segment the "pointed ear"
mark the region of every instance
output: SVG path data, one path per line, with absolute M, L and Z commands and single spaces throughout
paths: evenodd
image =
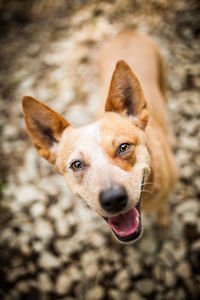
M 105 109 L 107 111 L 112 111 L 124 115 L 130 115 L 134 117 L 138 126 L 144 129 L 148 121 L 148 113 L 146 100 L 145 100 L 141 86 L 137 78 L 128 65 L 124 61 L 120 60 L 117 64 L 113 74 L 107 99 Z
M 69 124 L 64 118 L 45 105 L 33 98 L 29 96 L 24 96 L 22 101 L 24 118 L 25 120 L 27 129 L 30 136 L 39 155 L 43 157 L 49 161 L 49 162 L 54 163 L 55 161 L 55 146 L 59 141 L 64 130 Z

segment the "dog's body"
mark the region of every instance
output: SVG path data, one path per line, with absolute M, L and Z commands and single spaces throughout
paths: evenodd
M 143 208 L 146 210 L 154 210 L 159 209 L 159 204 L 163 205 L 163 200 L 167 198 L 173 187 L 176 182 L 177 173 L 176 168 L 176 164 L 172 155 L 170 145 L 170 136 L 167 112 L 167 104 L 165 84 L 165 68 L 164 63 L 157 46 L 149 37 L 141 35 L 135 32 L 126 32 L 121 34 L 107 44 L 101 56 L 100 64 L 102 85 L 103 87 L 101 105 L 103 102 L 103 106 L 99 110 L 99 116 L 104 114 L 104 109 L 105 101 L 108 91 L 112 73 L 117 62 L 122 59 L 131 67 L 138 79 L 143 90 L 145 99 L 148 105 L 149 116 L 148 123 L 146 127 L 146 134 L 148 150 L 150 154 L 151 163 L 151 173 L 148 181 L 152 182 L 153 184 L 144 188 L 152 191 L 153 195 L 143 195 L 143 199 L 147 197 L 147 201 L 143 200 Z
M 170 147 L 167 117 L 164 72 L 163 62 L 156 45 L 147 37 L 134 33 L 128 32 L 121 34 L 107 44 L 101 56 L 100 63 L 102 86 L 102 99 L 98 114 L 98 121 L 85 126 L 74 129 L 60 116 L 33 98 L 25 96 L 23 101 L 24 115 L 29 133 L 39 154 L 55 165 L 57 171 L 64 175 L 71 190 L 82 198 L 101 216 L 106 220 L 118 239 L 124 242 L 131 241 L 140 236 L 142 230 L 140 212 L 141 200 L 143 209 L 156 211 L 162 223 L 166 223 L 168 219 L 165 206 L 163 202 L 169 195 L 173 188 L 176 181 L 176 165 Z M 111 77 L 116 64 L 116 67 L 110 84 Z M 105 105 L 107 93 L 108 97 Z

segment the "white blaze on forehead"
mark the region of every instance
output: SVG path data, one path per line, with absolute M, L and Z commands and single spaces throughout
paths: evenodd
M 100 121 L 93 123 L 83 127 L 75 129 L 78 137 L 75 142 L 75 150 L 69 157 L 69 161 L 76 159 L 80 159 L 85 157 L 86 159 L 93 160 L 98 156 L 99 157 L 101 151 L 101 155 L 103 154 L 101 150 L 101 144 L 100 125 Z M 83 155 L 84 157 L 81 156 Z

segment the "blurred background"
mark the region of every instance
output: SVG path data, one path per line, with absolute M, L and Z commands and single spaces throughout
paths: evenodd
M 138 300 L 148 299 L 169 300 L 200 299 L 200 140 L 200 104 L 199 100 L 200 82 L 200 8 L 199 1 L 185 0 L 112 0 L 108 1 L 66 0 L 20 0 L 0 0 L 0 131 L 1 135 L 0 164 L 0 299 L 23 299 Z M 171 227 L 164 232 L 158 229 L 153 215 L 144 215 L 144 235 L 136 244 L 124 245 L 115 242 L 106 224 L 69 191 L 63 178 L 55 173 L 54 168 L 45 161 L 38 157 L 28 137 L 22 116 L 21 99 L 23 95 L 28 94 L 42 101 L 64 116 L 71 123 L 76 126 L 92 121 L 97 105 L 99 96 L 98 59 L 101 47 L 106 41 L 124 29 L 135 30 L 148 34 L 157 42 L 168 66 L 168 99 L 169 114 L 176 137 L 175 151 L 180 171 L 180 179 L 175 194 L 169 199 L 171 216 Z

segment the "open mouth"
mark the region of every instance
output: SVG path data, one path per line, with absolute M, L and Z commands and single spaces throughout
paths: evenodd
M 105 218 L 105 219 L 117 238 L 121 241 L 124 242 L 129 242 L 135 240 L 141 235 L 142 231 L 142 226 L 140 209 L 141 205 L 142 198 L 142 194 L 144 179 L 144 175 L 143 178 L 141 188 L 140 198 L 138 202 L 134 208 L 127 212 L 122 214 L 117 215 L 117 216 Z

